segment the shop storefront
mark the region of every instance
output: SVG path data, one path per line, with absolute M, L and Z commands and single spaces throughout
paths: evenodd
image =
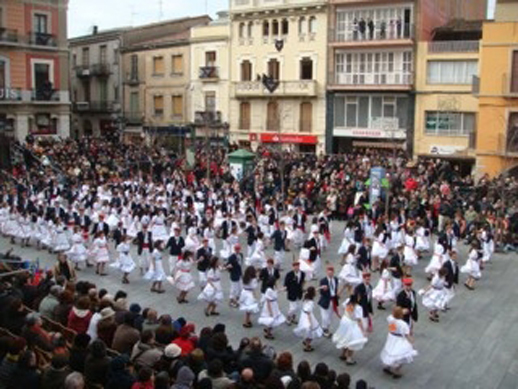
M 279 145 L 284 149 L 288 149 L 296 152 L 305 153 L 315 153 L 319 137 L 311 135 L 289 134 L 268 133 L 250 134 L 250 140 L 251 144 L 275 145 Z

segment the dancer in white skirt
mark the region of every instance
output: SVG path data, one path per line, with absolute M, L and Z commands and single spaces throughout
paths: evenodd
M 17 232 L 17 237 L 20 238 L 22 247 L 28 247 L 31 239 L 33 236 L 33 230 L 31 220 L 31 216 L 24 211 L 20 213 L 18 221 L 19 225 Z
M 198 300 L 202 300 L 207 302 L 208 304 L 204 311 L 206 316 L 217 316 L 220 314 L 216 310 L 218 303 L 222 301 L 224 297 L 221 284 L 221 276 L 219 262 L 219 257 L 213 256 L 210 260 L 209 267 L 206 274 L 207 277 L 206 284 L 202 291 L 198 297 Z
M 11 238 L 11 244 L 15 244 L 15 239 L 17 235 L 17 230 L 19 229 L 18 220 L 18 212 L 14 206 L 11 206 L 8 216 L 8 217 L 4 225 L 4 233 L 7 237 Z
M 432 278 L 444 264 L 447 258 L 446 257 L 445 248 L 440 242 L 436 242 L 433 255 L 432 256 L 429 264 L 425 269 L 425 271 L 428 275 L 428 279 L 431 280 Z
M 75 270 L 80 270 L 79 265 L 87 260 L 88 252 L 85 246 L 81 228 L 80 226 L 74 226 L 74 232 L 72 236 L 72 246 L 70 250 L 66 254 L 69 259 L 73 262 L 75 266 Z
M 270 340 L 274 339 L 272 332 L 273 328 L 277 327 L 283 324 L 286 320 L 285 316 L 282 313 L 279 308 L 277 291 L 275 289 L 275 279 L 271 279 L 267 285 L 267 289 L 262 298 L 262 310 L 258 322 L 261 325 L 265 326 L 264 330 L 264 334 L 265 338 Z
M 403 309 L 397 306 L 393 308 L 392 316 L 391 314 L 387 319 L 388 325 L 388 336 L 384 347 L 380 355 L 382 363 L 386 367 L 382 370 L 395 378 L 402 377 L 401 369 L 403 364 L 408 364 L 412 362 L 414 358 L 418 353 L 413 346 L 413 340 L 410 334 L 410 327 L 403 319 Z
M 150 291 L 161 294 L 165 292 L 162 288 L 162 283 L 166 278 L 166 274 L 164 270 L 163 263 L 163 257 L 162 253 L 164 249 L 164 244 L 162 240 L 158 240 L 153 242 L 154 249 L 151 255 L 151 262 L 150 267 L 144 278 L 152 281 L 152 285 Z
M 416 239 L 413 230 L 409 229 L 404 237 L 404 249 L 403 253 L 404 263 L 404 272 L 406 276 L 411 276 L 412 267 L 418 265 L 418 253 L 416 249 Z
M 349 251 L 349 246 L 354 243 L 354 230 L 352 221 L 349 221 L 346 226 L 345 230 L 344 231 L 344 236 L 341 243 L 340 247 L 338 251 L 338 254 L 343 255 L 347 254 Z
M 57 253 L 64 252 L 70 250 L 70 244 L 66 233 L 65 226 L 62 222 L 58 217 L 56 220 L 55 233 L 53 237 L 52 248 L 53 252 Z
M 6 223 L 9 218 L 9 208 L 6 202 L 4 202 L 0 204 L 0 234 L 5 235 L 4 229 Z
M 184 251 L 197 252 L 201 245 L 201 242 L 198 236 L 197 231 L 195 227 L 189 227 L 187 236 L 185 239 Z
M 134 270 L 136 266 L 134 261 L 131 256 L 130 251 L 131 244 L 132 238 L 126 235 L 122 236 L 121 243 L 115 248 L 118 253 L 118 259 L 117 266 L 123 274 L 122 283 L 125 284 L 130 284 L 128 277 L 130 273 Z
M 314 339 L 322 337 L 323 333 L 322 327 L 320 325 L 314 314 L 314 300 L 316 293 L 315 287 L 309 287 L 306 292 L 302 305 L 300 316 L 297 327 L 293 330 L 295 335 L 303 339 L 304 352 L 308 352 L 315 351 L 311 344 Z
M 186 297 L 189 291 L 195 287 L 195 283 L 191 274 L 191 270 L 194 263 L 193 256 L 192 252 L 186 251 L 179 257 L 175 267 L 174 281 L 173 284 L 180 292 L 179 296 L 177 298 L 177 302 L 180 304 L 185 303 L 189 303 Z
M 430 230 L 426 229 L 423 222 L 419 221 L 417 225 L 416 236 L 416 250 L 420 253 L 424 252 L 428 252 L 430 249 Z
M 342 354 L 339 358 L 345 361 L 347 365 L 355 365 L 356 361 L 352 360 L 354 352 L 359 351 L 363 348 L 368 341 L 366 334 L 367 329 L 363 327 L 363 308 L 358 304 L 356 295 L 351 295 L 349 299 L 343 304 L 345 309 L 340 321 L 339 327 L 333 335 L 332 340 L 336 347 L 342 350 Z
M 472 244 L 468 256 L 468 258 L 465 265 L 461 267 L 460 272 L 468 275 L 468 280 L 463 284 L 470 290 L 474 290 L 475 281 L 481 278 L 480 262 L 482 259 L 483 255 L 480 249 L 480 245 L 479 241 L 475 240 Z
M 377 271 L 380 265 L 380 262 L 387 258 L 389 251 L 389 246 L 390 242 L 388 233 L 386 231 L 383 226 L 381 222 L 374 234 L 375 236 L 373 244 L 371 253 L 372 261 L 372 267 L 373 271 Z
M 493 236 L 491 232 L 491 228 L 489 225 L 485 225 L 480 234 L 480 238 L 482 242 L 482 249 L 483 253 L 482 262 L 486 263 L 491 261 L 491 257 L 495 250 L 494 240 Z
M 387 260 L 383 260 L 380 268 L 381 276 L 376 286 L 373 290 L 372 296 L 378 303 L 378 310 L 385 310 L 384 303 L 391 301 L 395 301 L 396 298 L 395 291 L 392 280 L 392 275 L 388 268 L 388 264 Z
M 251 315 L 259 312 L 259 306 L 254 294 L 256 289 L 258 285 L 256 268 L 253 266 L 248 266 L 245 270 L 244 274 L 242 279 L 243 285 L 239 299 L 239 310 L 245 312 L 245 319 L 242 327 L 248 328 L 252 327 Z
M 96 274 L 103 276 L 106 276 L 105 269 L 106 263 L 110 262 L 110 256 L 108 246 L 108 242 L 103 232 L 99 231 L 96 236 L 96 237 L 92 243 L 92 252 L 96 266 Z
M 151 229 L 152 235 L 154 240 L 162 240 L 163 242 L 167 242 L 169 237 L 166 227 L 166 218 L 163 211 L 161 211 L 151 219 Z
M 257 239 L 254 245 L 254 250 L 251 256 L 245 259 L 245 264 L 248 266 L 253 266 L 257 269 L 261 269 L 266 267 L 266 258 L 264 240 L 264 234 L 261 232 L 257 232 Z
M 352 290 L 363 281 L 359 269 L 357 268 L 356 249 L 356 244 L 350 244 L 345 258 L 345 262 L 340 272 L 338 277 L 342 284 L 341 290 L 339 293 L 340 296 L 345 289 L 348 295 L 352 294 Z
M 424 306 L 428 309 L 429 313 L 429 319 L 434 322 L 439 322 L 439 310 L 444 310 L 446 306 L 447 298 L 447 292 L 445 286 L 445 278 L 447 274 L 447 270 L 445 268 L 441 268 L 433 277 L 430 285 L 426 288 L 419 291 L 419 294 L 422 295 L 422 302 Z

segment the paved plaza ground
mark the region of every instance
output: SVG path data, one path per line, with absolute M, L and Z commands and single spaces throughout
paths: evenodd
M 276 338 L 270 343 L 278 352 L 286 350 L 294 354 L 295 364 L 306 358 L 313 366 L 319 362 L 324 362 L 339 373 L 346 371 L 356 380 L 363 378 L 373 387 L 380 389 L 400 388 L 425 389 L 443 388 L 460 389 L 494 388 L 505 389 L 518 388 L 518 255 L 514 254 L 495 254 L 493 263 L 488 266 L 475 292 L 468 291 L 462 284 L 465 278 L 463 274 L 449 313 L 441 315 L 440 324 L 428 320 L 426 312 L 420 304 L 420 319 L 415 328 L 415 346 L 419 353 L 413 364 L 404 367 L 404 377 L 396 381 L 383 373 L 379 356 L 387 335 L 386 318 L 390 311 L 374 311 L 374 329 L 365 348 L 356 355 L 357 365 L 351 368 L 339 359 L 340 351 L 336 349 L 330 339 L 321 338 L 314 342 L 315 352 L 304 354 L 301 342 L 292 332 L 293 327 L 283 326 L 274 330 Z M 97 277 L 92 267 L 78 273 L 78 278 L 94 282 L 100 288 L 105 288 L 112 294 L 121 289 L 129 293 L 129 302 L 137 302 L 143 307 L 154 307 L 161 313 L 171 314 L 173 318 L 183 316 L 188 321 L 196 323 L 198 332 L 203 326 L 212 326 L 219 322 L 225 323 L 231 344 L 236 348 L 242 337 L 262 336 L 262 329 L 254 320 L 254 328 L 244 330 L 242 326 L 243 314 L 237 310 L 229 308 L 226 303 L 220 307 L 221 316 L 206 318 L 203 313 L 204 303 L 196 300 L 198 287 L 188 296 L 189 304 L 178 305 L 176 301 L 177 291 L 169 284 L 165 283 L 166 293 L 158 295 L 149 291 L 150 283 L 142 279 L 136 270 L 130 277 L 131 285 L 123 285 L 120 281 L 120 275 L 115 269 L 109 269 L 109 277 Z M 6 239 L 0 237 L 0 253 L 14 247 L 15 253 L 26 259 L 40 259 L 41 267 L 51 267 L 55 261 L 55 255 L 29 248 L 23 249 L 16 245 L 12 246 Z M 323 260 L 333 264 L 340 269 L 337 251 L 341 241 L 343 223 L 333 222 L 333 238 L 330 246 L 323 256 Z M 415 289 L 419 290 L 427 284 L 423 270 L 430 258 L 425 257 L 414 270 Z M 463 265 L 467 254 L 467 248 L 461 243 L 459 261 Z M 282 311 L 288 311 L 285 295 L 281 293 L 280 304 Z M 224 287 L 228 292 L 228 275 L 223 273 Z M 291 262 L 292 253 L 288 253 L 286 259 Z M 334 327 L 338 326 L 338 318 L 334 318 Z M 377 283 L 378 275 L 374 275 L 373 284 Z

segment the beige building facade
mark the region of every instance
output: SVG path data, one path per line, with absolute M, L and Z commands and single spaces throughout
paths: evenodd
M 231 70 L 230 105 L 230 135 L 231 141 L 254 148 L 261 144 L 280 144 L 283 148 L 301 152 L 321 152 L 325 151 L 326 75 L 327 9 L 325 1 L 309 0 L 232 0 L 230 4 L 231 34 L 232 49 L 230 62 Z

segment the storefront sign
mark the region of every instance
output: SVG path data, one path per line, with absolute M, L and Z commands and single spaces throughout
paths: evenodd
M 375 129 L 371 128 L 367 129 L 351 128 L 352 129 L 346 128 L 348 129 L 334 129 L 334 136 L 341 137 L 367 138 L 393 139 L 406 139 L 406 132 L 403 130 L 391 130 Z
M 465 151 L 467 147 L 461 146 L 449 146 L 433 145 L 431 146 L 430 147 L 430 154 L 441 155 L 450 155 Z
M 259 140 L 263 143 L 283 143 L 306 144 L 317 144 L 318 141 L 317 136 L 306 135 L 290 134 L 280 134 L 260 133 L 259 136 Z M 253 141 L 257 139 L 257 134 L 250 134 L 250 141 Z

